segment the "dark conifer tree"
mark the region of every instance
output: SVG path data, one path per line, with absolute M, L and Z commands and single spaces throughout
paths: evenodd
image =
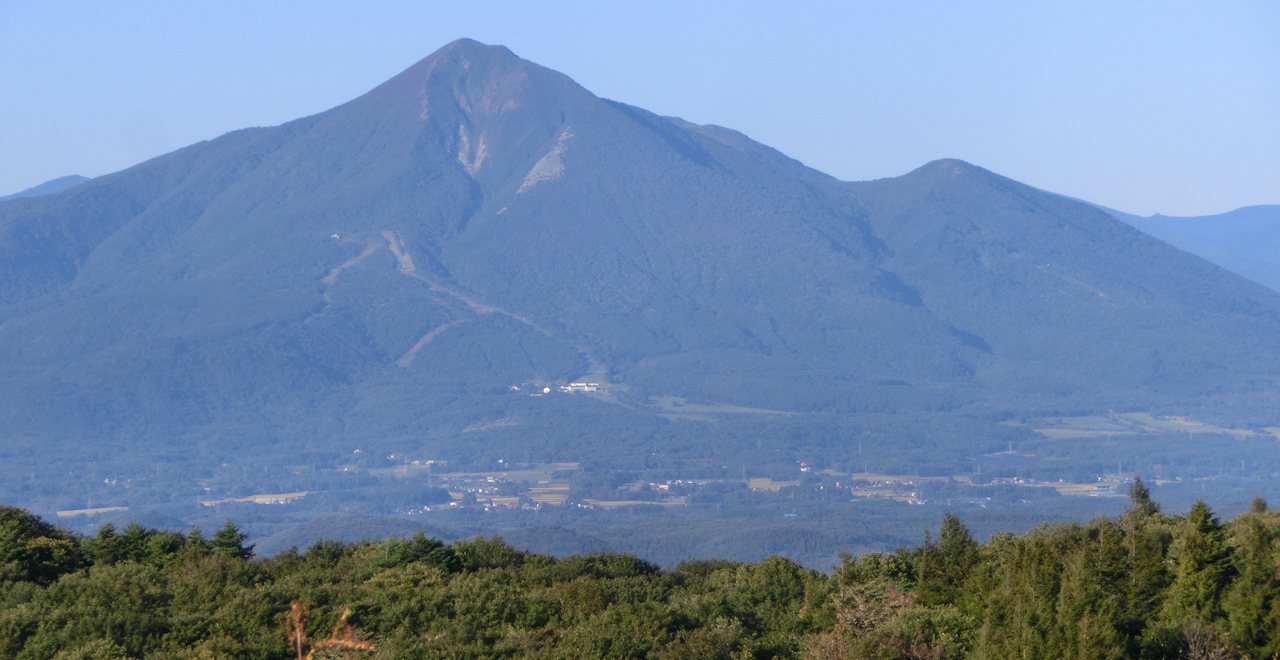
M 175 560 L 178 554 L 187 544 L 187 540 L 181 535 L 174 532 L 163 531 L 153 533 L 148 536 L 145 552 L 146 560 L 154 564 L 163 566 Z
M 1151 497 L 1150 491 L 1140 477 L 1135 476 L 1129 488 L 1129 496 L 1132 504 L 1126 514 L 1145 519 L 1156 514 L 1160 513 L 1160 507 Z
M 211 547 L 209 542 L 198 527 L 193 527 L 186 536 L 186 546 L 197 551 L 209 551 Z
M 88 550 L 93 557 L 94 563 L 108 565 L 113 564 L 118 560 L 117 553 L 117 546 L 118 534 L 113 523 L 108 522 L 99 527 L 93 539 L 89 544 Z
M 1160 609 L 1162 601 L 1161 596 L 1172 579 L 1167 560 L 1167 555 L 1172 539 L 1169 519 L 1162 514 L 1160 507 L 1151 497 L 1150 490 L 1140 478 L 1135 476 L 1129 491 L 1131 503 L 1119 520 L 1124 533 L 1124 543 L 1128 556 L 1124 590 L 1124 615 L 1133 619 L 1144 620 L 1155 615 Z
M 1268 511 L 1266 501 L 1256 496 L 1248 513 L 1243 514 L 1232 523 L 1232 539 L 1236 549 L 1234 556 L 1237 577 L 1223 598 L 1222 605 L 1227 617 L 1227 629 L 1232 639 L 1254 657 L 1274 657 L 1280 654 L 1280 586 L 1277 543 L 1280 539 L 1280 516 Z
M 223 526 L 210 540 L 210 546 L 215 553 L 230 557 L 246 559 L 252 557 L 253 545 L 246 547 L 242 544 L 248 535 L 239 531 L 229 518 Z
M 979 561 L 978 545 L 959 517 L 948 511 L 942 521 L 939 538 L 935 544 L 928 535 L 921 549 L 917 574 L 917 586 L 922 601 L 931 604 L 954 603 L 958 589 L 968 576 L 970 570 Z
M 130 561 L 141 562 L 146 558 L 146 548 L 149 532 L 135 521 L 129 524 L 116 540 L 116 561 Z
M 1191 620 L 1212 621 L 1220 616 L 1219 601 L 1222 590 L 1232 576 L 1231 549 L 1227 543 L 1224 527 L 1203 500 L 1197 500 L 1186 515 L 1173 548 L 1176 565 L 1174 579 L 1165 602 L 1166 615 L 1174 622 Z

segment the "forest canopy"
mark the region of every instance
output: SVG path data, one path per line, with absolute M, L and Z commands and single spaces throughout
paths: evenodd
M 105 525 L 93 537 L 73 535 L 16 507 L 0 507 L 0 657 L 13 658 L 554 658 L 1142 658 L 1271 658 L 1280 652 L 1280 516 L 1258 498 L 1249 510 L 1224 523 L 1201 501 L 1180 516 L 1164 513 L 1141 481 L 1134 481 L 1130 507 L 1121 515 L 1080 524 L 1047 523 L 1021 535 L 999 534 L 979 544 L 955 515 L 947 515 L 936 538 L 928 536 L 915 548 L 845 557 L 828 575 L 776 556 L 759 562 L 687 561 L 669 570 L 618 552 L 556 558 L 516 550 L 495 537 L 446 544 L 423 536 L 357 543 L 323 542 L 258 559 L 231 522 L 211 536 Z

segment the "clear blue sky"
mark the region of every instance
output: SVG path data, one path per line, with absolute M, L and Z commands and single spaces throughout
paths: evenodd
M 326 109 L 359 95 L 458 36 L 509 46 L 516 54 L 567 74 L 597 94 L 696 122 L 726 125 L 844 180 L 897 176 L 937 157 L 957 157 L 1036 186 L 1138 214 L 1211 214 L 1246 205 L 1280 202 L 1280 1 L 1198 2 L 744 2 L 518 2 L 514 1 L 434 2 L 221 1 L 215 3 L 0 0 L 0 196 L 66 174 L 102 175 L 199 140 L 247 126 L 272 125 Z

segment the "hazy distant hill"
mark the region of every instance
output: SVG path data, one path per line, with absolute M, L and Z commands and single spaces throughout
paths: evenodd
M 390 454 L 493 467 L 497 460 L 580 460 L 615 465 L 723 467 L 737 461 L 866 461 L 852 438 L 877 438 L 867 452 L 885 469 L 947 471 L 1028 432 L 997 423 L 1020 416 L 1160 407 L 1259 424 L 1274 423 L 1275 378 L 1280 372 L 1280 295 L 1144 235 L 1091 206 L 1044 193 L 957 160 L 936 161 L 900 178 L 843 183 L 725 128 L 695 125 L 596 97 L 566 77 L 518 58 L 505 49 L 465 40 L 452 43 L 364 96 L 326 112 L 275 127 L 237 130 L 57 194 L 0 203 L 0 427 L 9 498 L 73 500 L 64 474 L 91 485 L 129 475 L 132 490 L 99 497 L 186 500 L 173 484 L 246 492 L 303 487 L 316 465 L 383 466 Z M 659 394 L 794 414 L 724 414 L 719 425 L 682 422 L 647 404 Z M 511 385 L 572 379 L 587 375 L 615 386 L 613 398 L 513 395 Z
M 51 180 L 20 192 L 5 196 L 0 196 L 0 201 L 28 197 L 34 197 L 52 194 L 66 190 L 90 179 L 79 175 L 70 175 Z
M 1280 205 L 1261 205 L 1242 208 L 1218 215 L 1189 217 L 1174 217 L 1159 215 L 1143 217 L 1106 209 L 1112 215 L 1159 239 L 1275 290 L 1280 290 Z

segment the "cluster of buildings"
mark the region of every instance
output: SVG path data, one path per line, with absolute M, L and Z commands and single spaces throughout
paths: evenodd
M 533 383 L 523 383 L 519 385 L 512 385 L 508 388 L 513 392 L 527 393 L 531 396 L 540 396 L 556 391 L 564 393 L 575 393 L 598 392 L 608 393 L 608 386 L 597 382 L 577 381 L 555 387 L 548 385 Z

